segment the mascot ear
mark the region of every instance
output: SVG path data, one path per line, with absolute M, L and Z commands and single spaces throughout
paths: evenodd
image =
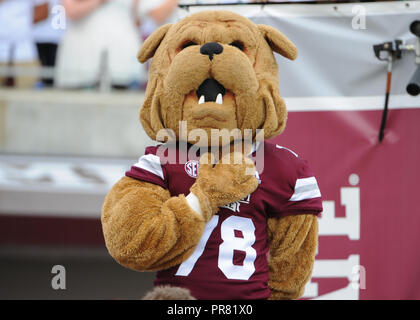
M 270 46 L 273 51 L 291 60 L 295 60 L 297 56 L 297 49 L 293 43 L 284 35 L 279 31 L 271 26 L 259 24 L 258 27 L 263 36 L 266 40 Z
M 137 56 L 139 62 L 143 63 L 154 56 L 155 53 L 161 42 L 165 36 L 167 32 L 172 25 L 173 24 L 165 24 L 152 33 L 145 41 L 140 49 L 140 50 Z

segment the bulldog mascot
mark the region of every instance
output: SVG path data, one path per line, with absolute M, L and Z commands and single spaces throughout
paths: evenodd
M 265 141 L 281 133 L 286 125 L 287 111 L 278 89 L 278 70 L 273 51 L 293 61 L 297 55 L 297 49 L 283 34 L 270 26 L 258 25 L 235 13 L 223 11 L 209 11 L 193 14 L 177 23 L 162 26 L 145 41 L 137 57 L 143 63 L 153 57 L 144 102 L 140 112 L 140 120 L 147 134 L 161 144 L 146 148 L 145 153 L 107 195 L 103 206 L 102 223 L 106 245 L 113 258 L 123 266 L 140 271 L 157 271 L 154 290 L 146 295 L 145 299 L 295 299 L 300 297 L 311 275 L 317 246 L 317 216 L 322 210 L 321 195 L 315 178 L 306 161 L 288 149 Z

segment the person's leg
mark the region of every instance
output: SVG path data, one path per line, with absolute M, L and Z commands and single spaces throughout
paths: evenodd
M 57 44 L 53 43 L 37 43 L 37 48 L 40 62 L 43 67 L 54 67 L 55 65 L 56 56 L 57 48 Z M 43 77 L 41 79 L 45 86 L 52 87 L 54 83 L 53 78 Z
M 14 82 L 14 77 L 0 75 L 0 86 L 9 87 L 14 87 L 15 81 Z M 8 67 L 10 67 L 10 63 L 8 63 L 0 62 L 0 68 L 5 69 Z

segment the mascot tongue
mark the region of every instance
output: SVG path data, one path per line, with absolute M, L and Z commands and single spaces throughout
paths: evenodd
M 221 104 L 222 102 L 222 97 L 225 95 L 226 91 L 222 84 L 219 83 L 219 82 L 212 78 L 207 78 L 209 79 L 204 80 L 197 90 L 196 93 L 199 100 L 199 104 L 206 102 L 212 101 Z

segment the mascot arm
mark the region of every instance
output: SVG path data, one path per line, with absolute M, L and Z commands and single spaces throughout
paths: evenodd
M 294 215 L 281 218 L 268 218 L 268 225 L 270 251 L 269 268 L 270 272 L 269 277 L 269 285 L 271 293 L 270 299 L 274 300 L 281 299 L 297 299 L 303 295 L 305 285 L 311 277 L 317 246 L 318 224 L 316 215 L 310 214 L 303 214 L 299 215 Z
M 157 185 L 127 177 L 123 177 L 119 182 L 115 184 L 106 197 L 102 211 L 102 222 L 105 241 L 110 254 L 121 264 L 129 268 L 141 271 L 149 271 L 165 269 L 178 264 L 185 260 L 194 250 L 202 235 L 206 221 L 201 215 L 191 209 L 183 195 L 171 197 L 169 191 Z

